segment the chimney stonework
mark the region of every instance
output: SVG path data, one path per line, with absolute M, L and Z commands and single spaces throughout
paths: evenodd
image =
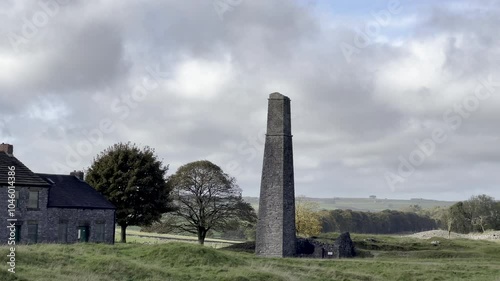
M 265 142 L 264 154 L 259 205 L 259 214 L 256 233 L 256 254 L 260 256 L 273 257 L 291 257 L 295 255 L 296 251 L 295 199 L 294 192 L 294 177 L 293 154 L 291 127 L 291 107 L 289 98 L 278 93 L 272 93 L 268 100 L 268 109 L 267 130 Z
M 75 177 L 82 181 L 84 180 L 84 172 L 82 171 L 78 171 L 74 170 L 76 171 L 70 172 L 71 177 L 72 176 L 76 176 Z
M 4 152 L 8 154 L 9 155 L 13 155 L 13 145 L 9 144 L 2 143 L 1 145 L 0 143 L 0 152 Z

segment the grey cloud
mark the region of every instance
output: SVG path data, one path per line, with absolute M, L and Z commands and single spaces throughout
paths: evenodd
M 437 199 L 472 195 L 471 185 L 481 185 L 481 190 L 500 197 L 493 187 L 498 178 L 485 172 L 495 171 L 499 157 L 494 143 L 499 137 L 495 129 L 499 119 L 495 98 L 485 104 L 444 144 L 396 191 L 391 191 L 384 181 L 384 172 L 397 170 L 400 155 L 406 156 L 416 147 L 414 140 L 428 138 L 435 127 L 443 126 L 442 113 L 449 107 L 439 106 L 409 113 L 397 106 L 408 95 L 416 95 L 427 102 L 442 96 L 438 89 L 424 84 L 406 92 L 396 92 L 393 100 L 382 100 L 376 96 L 375 87 L 379 72 L 412 56 L 411 42 L 430 42 L 433 33 L 446 38 L 444 72 L 450 72 L 450 85 L 495 72 L 498 60 L 497 9 L 479 13 L 474 10 L 458 11 L 420 7 L 419 22 L 408 28 L 409 37 L 401 44 L 379 43 L 363 48 L 348 64 L 338 46 L 343 42 L 351 42 L 357 31 L 347 24 L 326 22 L 310 7 L 283 0 L 262 2 L 244 1 L 220 18 L 209 1 L 196 2 L 178 1 L 103 4 L 82 2 L 68 8 L 32 42 L 37 58 L 25 71 L 31 74 L 18 78 L 14 84 L 0 83 L 2 94 L 1 113 L 14 121 L 0 128 L 0 138 L 14 142 L 18 156 L 37 172 L 52 172 L 45 162 L 64 162 L 67 155 L 66 146 L 73 147 L 87 137 L 85 133 L 97 128 L 103 119 L 109 118 L 116 127 L 113 133 L 103 135 L 103 139 L 74 169 L 89 166 L 96 153 L 118 141 L 131 141 L 154 147 L 174 173 L 177 167 L 190 161 L 209 158 L 227 170 L 234 161 L 238 166 L 234 173 L 246 195 L 258 195 L 263 146 L 258 140 L 264 128 L 268 93 L 279 91 L 292 98 L 293 129 L 296 160 L 297 193 L 315 197 L 340 196 L 423 197 L 430 194 Z M 200 99 L 169 90 L 166 85 L 173 80 L 182 62 L 201 62 L 230 65 L 230 79 L 214 86 L 214 95 Z M 167 75 L 159 80 L 161 85 L 133 106 L 125 119 L 111 109 L 113 101 L 130 95 L 147 73 L 146 68 L 158 65 Z M 36 98 L 52 97 L 49 102 L 66 107 L 67 115 L 54 120 L 35 120 L 21 115 Z M 205 78 L 187 74 L 189 84 L 195 86 Z M 90 14 L 89 18 L 75 16 L 78 9 Z M 394 83 L 406 77 L 401 73 L 394 73 Z M 18 19 L 12 18 L 7 25 L 16 26 Z M 458 44 L 460 35 L 467 44 Z M 410 119 L 417 125 L 405 124 Z M 204 75 L 213 75 L 210 68 Z

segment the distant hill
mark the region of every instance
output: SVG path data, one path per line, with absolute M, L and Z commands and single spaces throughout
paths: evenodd
M 418 205 L 425 209 L 440 206 L 445 207 L 450 206 L 457 202 L 425 199 L 419 198 L 413 198 L 409 200 L 393 199 L 371 198 L 313 198 L 305 197 L 306 200 L 317 202 L 320 204 L 320 208 L 328 210 L 339 209 L 348 209 L 362 211 L 369 211 L 373 212 L 382 211 L 387 209 L 392 210 L 400 210 L 411 205 Z M 243 197 L 244 200 L 252 205 L 256 209 L 258 209 L 259 199 L 258 197 Z

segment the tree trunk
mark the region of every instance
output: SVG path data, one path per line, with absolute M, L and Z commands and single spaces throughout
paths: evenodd
M 126 243 L 126 231 L 127 225 L 120 225 L 121 227 L 121 241 L 119 242 L 123 243 Z
M 451 221 L 448 221 L 448 239 L 450 239 L 452 228 L 453 221 L 449 220 Z
M 204 243 L 207 231 L 203 228 L 199 228 L 198 231 L 198 242 L 200 245 L 204 245 Z
M 480 227 L 481 227 L 483 234 L 485 231 L 485 220 L 483 216 L 481 216 L 479 217 L 480 223 Z

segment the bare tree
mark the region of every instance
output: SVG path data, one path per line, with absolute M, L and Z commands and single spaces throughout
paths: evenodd
M 192 162 L 180 167 L 174 175 L 169 179 L 168 183 L 173 190 L 173 195 L 174 203 L 177 209 L 173 214 L 179 218 L 176 227 L 184 231 L 197 234 L 199 243 L 203 245 L 207 234 L 211 230 L 226 230 L 234 227 L 234 221 L 247 222 L 255 223 L 257 217 L 254 209 L 247 203 L 242 200 L 241 191 L 237 185 L 235 179 L 222 171 L 220 167 L 208 161 L 200 161 Z

